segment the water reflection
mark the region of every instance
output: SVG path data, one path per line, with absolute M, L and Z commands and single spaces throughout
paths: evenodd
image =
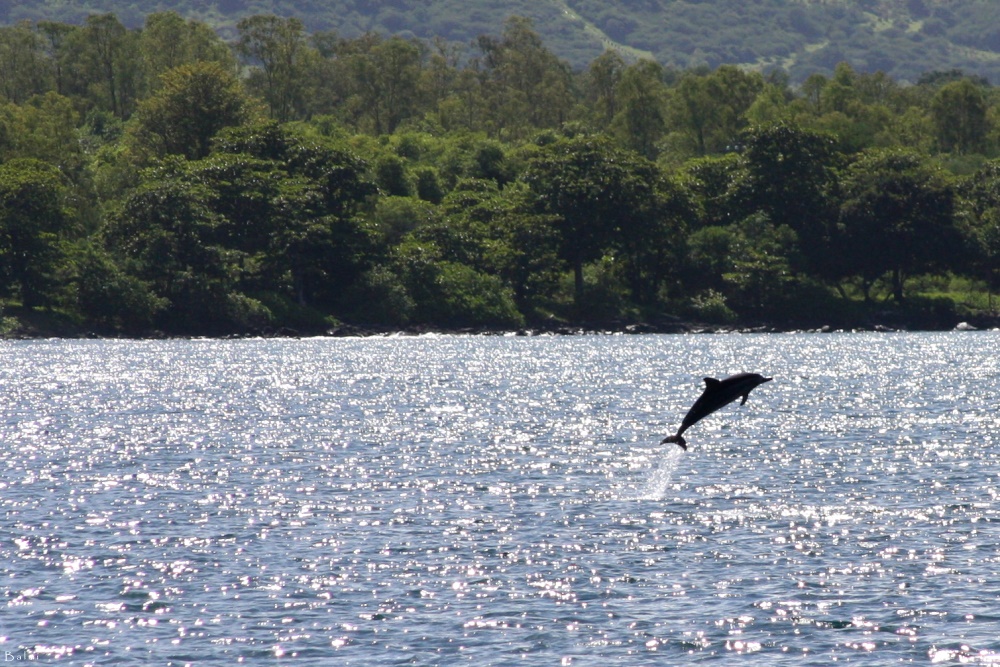
M 995 395 L 999 376 L 996 334 L 581 337 L 577 338 L 4 343 L 0 348 L 0 380 L 8 398 L 0 418 L 4 473 L 0 480 L 0 553 L 6 609 L 0 616 L 1 649 L 82 664 L 112 662 L 279 662 L 300 657 L 360 666 L 396 662 L 571 664 L 709 661 L 731 654 L 760 665 L 914 661 L 987 663 L 1000 661 L 996 632 L 999 579 Z M 727 407 L 690 429 L 690 452 L 655 444 L 678 423 L 705 376 L 745 371 L 763 371 L 778 378 L 743 407 Z

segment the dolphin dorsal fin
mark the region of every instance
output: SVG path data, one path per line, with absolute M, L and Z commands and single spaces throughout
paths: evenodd
M 720 384 L 720 380 L 714 378 L 708 377 L 703 378 L 707 388 L 711 388 L 716 387 Z

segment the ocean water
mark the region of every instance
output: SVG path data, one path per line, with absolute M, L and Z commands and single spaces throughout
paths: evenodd
M 399 338 L 210 341 L 40 341 L 0 342 L 0 659 L 74 665 L 144 664 L 167 665 L 661 665 L 1000 664 L 1000 333 L 955 333 Z M 689 451 L 657 443 L 673 431 L 702 388 L 701 377 L 757 371 L 776 379 L 688 430 Z

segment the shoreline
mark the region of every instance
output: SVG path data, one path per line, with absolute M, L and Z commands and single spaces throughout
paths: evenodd
M 692 322 L 681 322 L 668 325 L 658 325 L 640 322 L 619 326 L 585 324 L 548 327 L 526 327 L 514 330 L 470 327 L 458 328 L 444 328 L 429 326 L 418 326 L 399 329 L 387 329 L 349 325 L 334 327 L 321 334 L 304 334 L 331 337 L 411 337 L 431 335 L 509 336 L 515 337 L 591 335 L 646 335 L 650 334 L 671 335 L 746 334 L 780 333 L 789 334 L 866 333 L 975 331 L 987 331 L 1000 330 L 1000 318 L 992 318 L 987 322 L 971 317 L 975 322 L 961 321 L 950 327 L 911 327 L 882 324 L 860 325 L 851 327 L 817 326 L 782 326 L 771 324 L 737 325 L 720 325 Z M 280 334 L 271 337 L 284 337 Z
M 760 323 L 734 324 L 715 324 L 692 321 L 675 320 L 659 322 L 603 322 L 562 323 L 545 326 L 528 326 L 515 329 L 486 327 L 443 327 L 431 325 L 416 325 L 405 327 L 388 327 L 352 324 L 340 324 L 323 329 L 298 329 L 291 327 L 278 327 L 246 332 L 173 334 L 161 331 L 151 331 L 140 334 L 129 334 L 57 327 L 20 326 L 0 336 L 0 340 L 88 339 L 131 340 L 211 339 L 224 340 L 263 338 L 268 339 L 325 337 L 336 338 L 412 337 L 429 336 L 486 336 L 525 337 L 599 335 L 686 335 L 786 333 L 790 334 L 868 333 L 971 331 L 1000 331 L 1000 316 L 979 316 L 956 322 L 950 326 L 910 326 L 896 322 L 891 324 L 866 322 L 849 326 Z

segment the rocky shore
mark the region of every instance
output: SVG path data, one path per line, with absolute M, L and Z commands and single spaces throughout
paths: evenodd
M 812 323 L 794 320 L 779 322 L 751 322 L 727 324 L 717 324 L 666 317 L 650 321 L 555 322 L 516 329 L 481 327 L 441 327 L 429 325 L 416 325 L 403 328 L 347 323 L 319 329 L 302 329 L 285 326 L 237 333 L 192 335 L 180 337 L 243 338 L 249 337 L 284 338 L 323 336 L 336 337 L 372 337 L 438 335 L 550 336 L 577 335 L 707 334 L 802 333 L 924 331 L 971 331 L 1000 329 L 1000 314 L 969 315 L 963 318 L 941 315 L 931 318 L 902 318 L 893 313 L 881 318 L 867 317 L 849 322 L 827 323 Z M 6 328 L 0 332 L 0 339 L 77 338 L 133 338 L 162 339 L 176 337 L 159 331 L 151 331 L 136 335 L 95 331 L 58 317 L 44 316 L 5 320 Z
M 399 329 L 343 324 L 328 329 L 324 334 L 333 337 L 408 336 L 433 335 L 493 335 L 516 336 L 580 335 L 698 334 L 809 333 L 922 331 L 971 331 L 1000 329 L 1000 316 L 979 316 L 957 321 L 950 325 L 930 326 L 910 325 L 899 323 L 860 322 L 851 326 L 836 326 L 827 324 L 816 326 L 799 326 L 786 324 L 762 323 L 738 325 L 722 325 L 676 320 L 654 322 L 561 324 L 549 326 L 529 327 L 513 330 L 482 328 L 444 328 L 429 326 L 416 326 Z M 279 332 L 274 335 L 298 335 L 289 331 Z

